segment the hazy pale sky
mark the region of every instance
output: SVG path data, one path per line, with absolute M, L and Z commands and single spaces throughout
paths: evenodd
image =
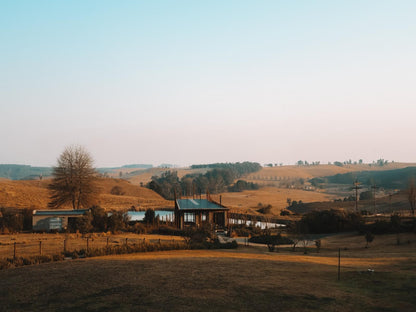
M 43 1 L 1 0 L 0 6 L 0 162 L 50 166 L 56 164 L 56 159 L 67 145 L 81 144 L 92 154 L 97 166 L 114 166 L 132 163 L 172 163 L 182 165 L 217 162 L 251 161 L 294 164 L 298 159 L 323 162 L 349 159 L 371 161 L 380 158 L 398 161 L 416 161 L 416 1 L 352 1 L 241 1 L 167 1 Z

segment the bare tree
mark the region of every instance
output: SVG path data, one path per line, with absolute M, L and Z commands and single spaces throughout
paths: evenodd
M 49 207 L 54 208 L 58 208 L 69 203 L 73 209 L 78 209 L 91 206 L 95 203 L 97 193 L 97 189 L 95 184 L 96 172 L 92 165 L 93 165 L 93 160 L 89 153 L 82 147 L 78 146 L 68 146 L 59 157 L 57 166 L 53 168 L 53 180 L 49 187 L 51 194 L 51 202 L 49 203 Z

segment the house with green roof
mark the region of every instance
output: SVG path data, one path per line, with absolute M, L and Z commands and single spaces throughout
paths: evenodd
M 228 226 L 228 215 L 229 209 L 221 204 L 211 200 L 209 195 L 207 199 L 196 199 L 192 198 L 180 199 L 175 199 L 175 221 L 176 225 L 180 230 L 188 226 L 200 226 L 204 223 L 208 223 L 213 225 L 218 228 L 224 228 Z

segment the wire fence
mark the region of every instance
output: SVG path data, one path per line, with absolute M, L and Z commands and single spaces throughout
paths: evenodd
M 55 237 L 45 237 L 30 239 L 2 238 L 0 245 L 0 259 L 23 257 L 54 255 L 69 252 L 83 250 L 87 251 L 97 249 L 109 249 L 120 246 L 127 247 L 156 245 L 160 246 L 173 243 L 183 243 L 183 239 L 179 238 L 159 238 L 137 237 L 110 236 L 96 237 Z

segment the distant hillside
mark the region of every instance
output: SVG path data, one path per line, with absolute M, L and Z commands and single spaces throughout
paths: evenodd
M 324 178 L 315 178 L 310 180 L 311 183 L 315 185 L 323 185 L 331 183 L 336 184 L 347 184 L 351 185 L 357 180 L 360 184 L 369 186 L 375 184 L 380 187 L 388 189 L 406 189 L 408 185 L 410 179 L 416 179 L 416 167 L 407 167 L 407 168 L 391 170 L 379 171 L 372 171 L 352 172 L 341 174 L 337 174 L 332 176 L 328 176 Z
M 130 164 L 128 165 L 124 165 L 120 167 L 107 167 L 97 168 L 98 171 L 102 173 L 108 172 L 125 169 L 146 169 L 153 168 L 153 165 L 149 164 Z
M 37 179 L 41 176 L 46 177 L 51 175 L 52 171 L 52 167 L 34 167 L 27 165 L 5 164 L 0 164 L 0 178 L 6 178 L 12 180 L 28 180 Z
M 125 180 L 106 178 L 97 180 L 98 186 L 101 190 L 98 203 L 102 207 L 108 209 L 127 209 L 134 205 L 137 209 L 157 208 L 173 208 L 173 202 L 165 200 L 159 195 L 152 190 L 134 185 Z M 16 181 L 0 179 L 0 207 L 23 208 L 44 209 L 48 209 L 49 196 L 48 185 L 51 180 L 45 179 L 41 181 L 37 180 L 25 181 Z M 113 190 L 117 185 L 117 193 Z M 62 207 L 69 209 L 72 207 Z

